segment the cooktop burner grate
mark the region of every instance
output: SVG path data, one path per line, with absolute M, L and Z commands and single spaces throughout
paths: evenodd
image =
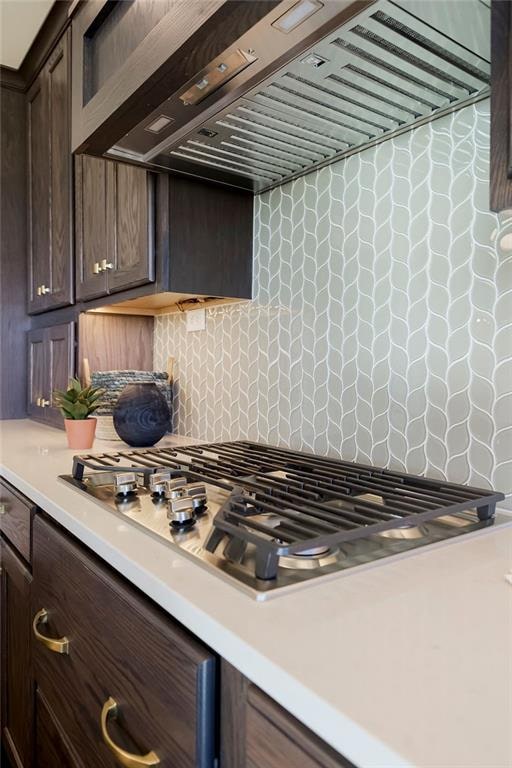
M 347 541 L 374 535 L 390 529 L 416 527 L 425 521 L 473 509 L 482 523 L 492 520 L 497 502 L 505 498 L 500 493 L 325 457 L 317 456 L 245 441 L 235 442 L 153 449 L 128 450 L 110 454 L 75 456 L 73 467 L 73 479 L 82 481 L 85 469 L 114 472 L 129 471 L 142 474 L 146 485 L 151 474 L 164 468 L 180 471 L 190 480 L 207 482 L 229 491 L 229 496 L 215 516 L 206 547 L 212 554 L 226 538 L 226 552 L 232 560 L 241 560 L 249 543 L 256 548 L 256 577 L 269 580 L 276 576 L 280 558 L 304 555 L 314 548 L 333 548 Z

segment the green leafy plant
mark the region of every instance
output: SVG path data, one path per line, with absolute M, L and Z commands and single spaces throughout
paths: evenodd
M 69 382 L 67 391 L 54 390 L 53 394 L 54 402 L 59 408 L 65 419 L 83 420 L 89 417 L 98 407 L 98 401 L 106 390 L 99 388 L 94 388 L 90 386 L 83 388 L 78 378 L 72 378 Z

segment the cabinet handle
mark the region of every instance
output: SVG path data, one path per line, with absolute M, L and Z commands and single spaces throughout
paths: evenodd
M 40 407 L 45 408 L 45 407 L 50 406 L 50 401 L 43 398 L 41 398 L 39 403 Z
M 105 271 L 113 269 L 114 267 L 113 263 L 109 262 L 108 263 L 106 259 L 103 259 L 100 264 L 101 271 Z
M 112 740 L 108 732 L 108 723 L 109 719 L 115 719 L 118 712 L 118 703 L 110 696 L 102 707 L 101 718 L 101 729 L 104 742 L 114 755 L 118 762 L 126 768 L 139 768 L 160 765 L 160 760 L 153 750 L 144 755 L 139 756 L 128 752 L 116 745 Z
M 40 407 L 41 405 L 42 398 L 41 397 L 37 397 L 35 402 L 36 404 L 36 406 Z
M 43 295 L 41 293 L 41 286 L 37 286 L 36 292 L 38 296 L 39 296 Z
M 48 649 L 54 652 L 62 654 L 69 654 L 69 641 L 67 637 L 56 639 L 49 638 L 41 634 L 38 629 L 40 624 L 46 624 L 48 620 L 48 611 L 45 609 L 41 609 L 34 617 L 32 625 L 34 637 Z
M 94 274 L 98 274 L 101 273 L 102 270 L 99 262 L 95 262 L 93 268 L 93 272 Z
M 8 506 L 6 503 L 2 502 L 0 504 L 0 515 L 3 515 L 7 513 L 8 511 Z
M 44 284 L 40 287 L 41 295 L 45 295 L 49 293 L 51 293 L 51 289 L 47 287 Z

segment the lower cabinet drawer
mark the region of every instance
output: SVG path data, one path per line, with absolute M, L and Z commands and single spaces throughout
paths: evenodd
M 34 666 L 36 683 L 64 732 L 72 750 L 88 768 L 123 765 L 138 765 L 137 758 L 146 755 L 145 765 L 158 765 L 164 768 L 213 768 L 215 752 L 215 658 L 210 651 L 164 615 L 113 572 L 41 516 L 34 520 L 33 555 Z
M 31 559 L 31 521 L 35 506 L 32 502 L 17 491 L 2 478 L 0 482 L 0 530 L 28 563 Z

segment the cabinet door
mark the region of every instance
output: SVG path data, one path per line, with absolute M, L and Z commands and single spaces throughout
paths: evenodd
M 107 161 L 83 155 L 76 158 L 75 163 L 75 217 L 76 237 L 75 241 L 76 255 L 76 291 L 78 299 L 89 299 L 104 295 L 107 291 L 106 271 L 100 271 L 100 264 L 103 259 L 112 260 L 112 247 L 108 247 L 107 231 Z
M 108 187 L 109 191 L 108 209 L 109 241 L 115 243 L 110 263 L 112 267 L 108 269 L 108 287 L 110 293 L 131 288 L 154 280 L 155 255 L 154 250 L 154 209 L 153 198 L 154 176 L 146 170 L 120 163 L 109 163 Z
M 496 211 L 512 208 L 512 68 L 510 63 L 512 59 L 512 13 L 511 2 L 504 0 L 493 0 L 491 7 L 491 137 L 490 160 L 490 209 Z
M 51 405 L 45 408 L 45 420 L 57 426 L 63 426 L 63 418 L 58 408 L 53 406 L 53 399 L 52 394 L 55 389 L 66 390 L 69 380 L 74 374 L 74 323 L 67 323 L 45 329 L 46 354 L 46 385 L 47 399 Z
M 80 760 L 69 743 L 64 732 L 55 717 L 42 691 L 38 689 L 35 696 L 35 753 L 37 760 L 37 768 L 86 768 L 93 768 L 93 765 L 88 759 L 84 765 Z
M 34 645 L 35 678 L 79 758 L 90 767 L 113 768 L 117 766 L 116 745 L 136 755 L 143 755 L 153 750 L 159 758 L 161 768 L 212 768 L 214 756 L 215 658 L 205 647 L 157 610 L 143 597 L 42 517 L 36 517 L 33 532 L 34 611 L 46 609 L 49 618 L 40 631 L 51 638 L 69 638 L 68 653 L 55 653 L 40 641 Z M 105 711 L 110 698 L 117 702 L 117 713 Z
M 12 763 L 20 768 L 30 768 L 32 761 L 33 690 L 31 670 L 31 575 L 21 560 L 3 540 L 0 544 L 2 565 L 1 588 L 1 658 L 2 680 L 2 743 L 9 756 Z
M 72 303 L 72 243 L 71 166 L 72 160 L 70 148 L 70 91 L 69 32 L 63 36 L 46 65 L 46 73 L 49 103 L 49 133 L 51 168 L 51 187 L 50 191 L 51 211 L 49 286 L 51 290 L 46 296 L 45 309 L 54 308 Z
M 30 90 L 27 97 L 28 173 L 28 313 L 42 311 L 46 302 L 46 295 L 42 293 L 43 285 L 49 289 L 50 259 L 50 175 L 49 132 L 47 76 L 43 70 Z
M 223 768 L 305 768 L 355 768 L 351 763 L 332 749 L 259 689 L 248 681 L 239 671 L 223 660 L 221 664 L 221 675 L 220 757 Z
M 46 388 L 45 385 L 46 374 L 45 365 L 45 348 L 44 339 L 45 333 L 44 329 L 36 329 L 28 332 L 28 388 L 27 386 L 28 395 L 27 412 L 30 417 L 37 418 L 42 418 L 42 408 L 40 404 Z

